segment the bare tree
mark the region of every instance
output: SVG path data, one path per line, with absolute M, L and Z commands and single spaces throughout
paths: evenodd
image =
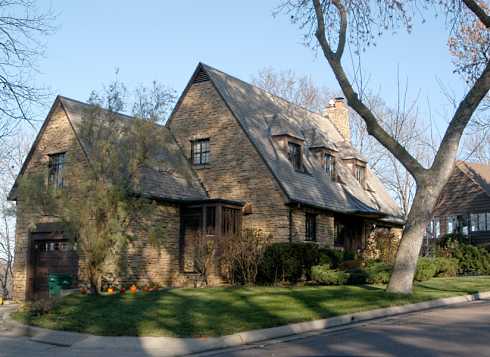
M 410 0 L 402 2 L 397 0 L 377 1 L 325 0 L 290 0 L 284 2 L 281 9 L 288 12 L 306 33 L 306 40 L 319 47 L 333 72 L 349 104 L 365 122 L 368 133 L 376 138 L 404 167 L 413 177 L 417 186 L 415 195 L 399 247 L 393 271 L 387 290 L 391 292 L 410 294 L 413 286 L 413 279 L 425 229 L 430 220 L 432 211 L 438 197 L 453 169 L 462 135 L 472 116 L 490 88 L 490 62 L 486 61 L 480 67 L 476 66 L 474 79 L 469 82 L 469 88 L 465 96 L 459 103 L 451 119 L 430 167 L 426 168 L 404 145 L 401 141 L 384 128 L 378 116 L 366 105 L 363 92 L 356 91 L 343 66 L 342 59 L 348 42 L 361 53 L 365 47 L 375 43 L 378 35 L 401 28 L 411 31 L 414 18 L 421 16 L 430 8 L 446 14 L 449 23 L 456 26 L 471 23 L 476 17 L 483 25 L 486 32 L 490 27 L 490 16 L 478 0 Z
M 31 123 L 33 115 L 32 111 L 33 107 L 43 102 L 47 94 L 46 90 L 36 85 L 32 79 L 36 71 L 36 62 L 43 53 L 44 45 L 43 39 L 54 30 L 50 23 L 55 19 L 51 11 L 41 12 L 37 8 L 33 0 L 0 0 L 0 88 L 0 139 L 11 134 L 16 127 L 23 121 Z
M 2 148 L 0 158 L 0 296 L 7 298 L 12 296 L 13 267 L 14 259 L 15 237 L 15 204 L 7 201 L 8 194 L 14 182 L 17 172 L 19 171 L 23 161 L 26 156 L 32 141 L 32 135 L 27 132 L 10 137 L 3 141 L 1 146 Z
M 290 102 L 303 107 L 311 111 L 321 112 L 326 108 L 328 101 L 334 97 L 334 94 L 326 88 L 320 88 L 311 77 L 304 75 L 300 75 L 296 73 L 291 69 L 287 70 L 279 71 L 271 67 L 267 67 L 260 70 L 257 74 L 252 77 L 252 83 L 257 86 L 274 95 L 283 98 Z
M 400 163 L 373 137 L 368 134 L 366 126 L 363 120 L 355 111 L 351 110 L 350 117 L 350 125 L 353 145 L 364 155 L 370 159 L 369 164 L 371 168 L 378 176 L 396 201 L 400 204 L 404 213 L 408 214 L 415 190 L 415 183 L 412 177 Z M 397 89 L 398 99 L 396 108 L 391 108 L 377 95 L 372 94 L 366 95 L 367 106 L 375 113 L 388 131 L 415 152 L 415 157 L 425 161 L 428 155 L 427 151 L 425 130 L 418 117 L 416 100 L 410 102 L 407 98 L 407 86 L 402 87 L 399 80 Z M 259 71 L 252 79 L 253 84 L 273 94 L 312 111 L 322 112 L 332 98 L 340 94 L 318 86 L 309 76 L 299 75 L 292 70 L 278 71 L 269 67 Z

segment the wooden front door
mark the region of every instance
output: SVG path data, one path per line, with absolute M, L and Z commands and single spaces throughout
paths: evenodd
M 75 284 L 78 270 L 78 256 L 71 242 L 65 239 L 44 233 L 33 233 L 32 256 L 33 290 L 34 296 L 38 296 L 47 295 L 48 291 L 48 274 L 64 274 L 71 275 Z

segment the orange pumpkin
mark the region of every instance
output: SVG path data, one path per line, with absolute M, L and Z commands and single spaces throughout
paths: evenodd
M 112 295 L 114 293 L 114 289 L 112 288 L 108 288 L 107 291 L 108 295 Z
M 137 292 L 137 287 L 133 284 L 130 288 L 131 295 L 132 294 L 136 294 Z
M 85 295 L 87 292 L 86 288 L 82 287 L 80 289 L 80 293 L 83 295 Z

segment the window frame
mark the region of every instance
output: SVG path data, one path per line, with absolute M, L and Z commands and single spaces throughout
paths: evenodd
M 331 153 L 327 152 L 325 152 L 323 157 L 324 159 L 324 170 L 325 172 L 330 178 L 335 179 L 336 164 L 336 160 L 335 156 Z
M 56 189 L 61 189 L 64 185 L 64 170 L 66 159 L 66 152 L 61 152 L 48 155 L 48 187 Z
M 191 163 L 194 165 L 205 165 L 210 163 L 210 138 L 201 138 L 199 139 L 191 140 Z M 196 157 L 198 159 L 196 162 Z
M 292 141 L 288 141 L 287 144 L 287 151 L 288 159 L 292 165 L 295 170 L 298 171 L 303 172 L 302 150 L 302 145 L 299 144 Z M 294 150 L 291 149 L 294 148 Z
M 354 167 L 354 175 L 357 181 L 362 185 L 364 185 L 365 179 L 365 167 L 361 165 L 357 164 L 355 164 Z
M 312 242 L 316 242 L 317 240 L 317 214 L 306 212 L 305 215 L 305 241 Z

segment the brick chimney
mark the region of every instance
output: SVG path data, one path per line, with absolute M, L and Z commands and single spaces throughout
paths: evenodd
M 331 99 L 328 105 L 323 114 L 324 116 L 328 117 L 335 126 L 339 131 L 343 137 L 347 142 L 351 142 L 351 135 L 349 117 L 349 112 L 343 97 L 336 97 L 335 99 Z

